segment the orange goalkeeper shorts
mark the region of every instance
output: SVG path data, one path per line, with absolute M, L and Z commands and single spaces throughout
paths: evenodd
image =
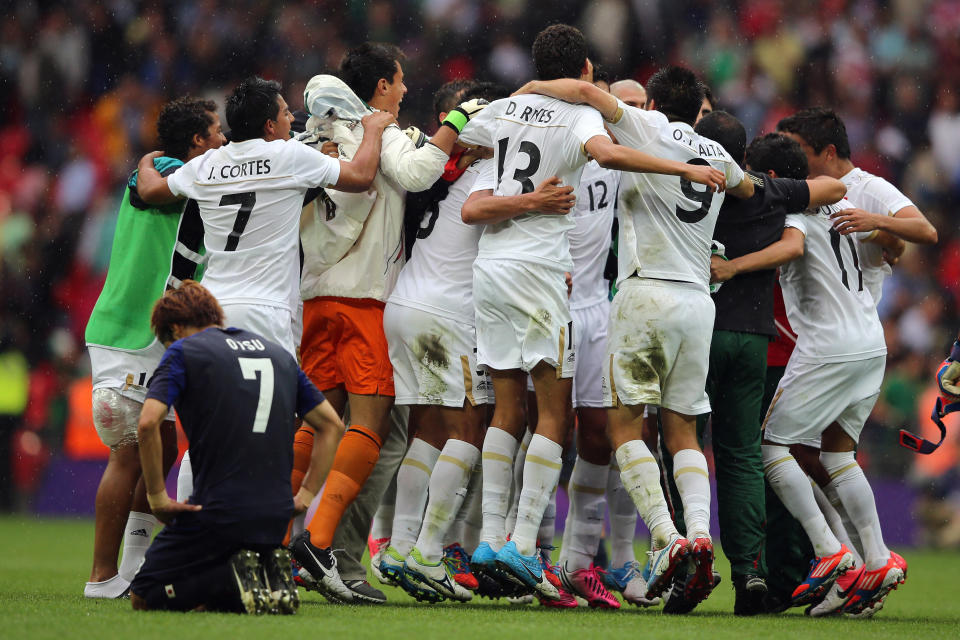
M 384 303 L 377 300 L 333 297 L 319 297 L 304 301 L 301 352 L 302 369 L 321 391 L 342 387 L 354 394 L 395 396 L 393 373 L 383 326 Z

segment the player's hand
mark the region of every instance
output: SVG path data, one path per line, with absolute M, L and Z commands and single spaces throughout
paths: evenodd
M 711 274 L 710 283 L 725 282 L 736 276 L 738 272 L 736 267 L 732 261 L 726 260 L 717 255 L 712 255 L 710 269 Z
M 893 237 L 896 242 L 894 247 L 884 247 L 882 252 L 884 261 L 891 266 L 895 266 L 899 261 L 905 250 L 906 244 L 901 238 Z
M 572 275 L 569 271 L 564 273 L 566 288 L 567 286 L 567 292 L 568 298 L 571 296 L 573 287 Z
M 951 361 L 944 372 L 938 376 L 938 383 L 941 393 L 947 397 L 953 402 L 960 400 L 960 362 L 955 361 Z
M 685 164 L 680 177 L 691 182 L 706 185 L 713 192 L 721 192 L 725 190 L 726 186 L 726 178 L 724 173 L 712 167 L 703 165 L 693 165 Z
M 562 215 L 568 213 L 576 201 L 573 186 L 563 186 L 559 178 L 555 176 L 543 181 L 532 194 L 535 202 L 535 210 L 541 213 Z
M 414 144 L 418 148 L 422 147 L 427 142 L 428 138 L 420 129 L 415 126 L 411 126 L 403 130 L 407 136 Z
M 339 145 L 332 141 L 328 140 L 323 143 L 320 148 L 321 153 L 330 156 L 334 158 L 339 158 Z
M 202 506 L 180 502 L 171 499 L 167 493 L 164 491 L 160 494 L 148 496 L 148 501 L 152 512 L 155 517 L 166 524 L 171 523 L 180 513 L 200 511 Z
M 856 232 L 867 232 L 878 229 L 878 216 L 860 209 L 854 208 L 842 210 L 831 215 L 831 220 L 834 228 L 842 235 L 846 235 Z
M 396 119 L 391 113 L 384 111 L 378 111 L 367 115 L 362 118 L 361 122 L 365 130 L 372 129 L 381 131 L 391 125 L 396 123 Z

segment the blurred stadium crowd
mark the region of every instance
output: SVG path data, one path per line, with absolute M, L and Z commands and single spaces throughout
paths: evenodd
M 455 77 L 479 77 L 517 86 L 531 77 L 529 46 L 541 27 L 556 21 L 579 25 L 592 45 L 592 57 L 614 77 L 644 80 L 662 63 L 683 63 L 699 71 L 722 107 L 742 119 L 750 136 L 773 129 L 778 119 L 806 105 L 837 108 L 846 122 L 855 164 L 897 183 L 937 227 L 941 241 L 931 248 L 910 247 L 888 282 L 880 308 L 890 352 L 885 386 L 862 455 L 873 476 L 908 477 L 929 498 L 920 502 L 930 542 L 960 547 L 960 484 L 956 479 L 959 449 L 955 440 L 924 461 L 895 445 L 897 427 L 927 433 L 932 402 L 931 374 L 960 326 L 960 236 L 956 211 L 960 196 L 960 0 L 551 0 L 291 0 L 281 3 L 258 0 L 78 0 L 71 2 L 13 0 L 0 18 L 0 320 L 0 458 L 14 447 L 16 489 L 26 496 L 34 489 L 49 454 L 61 450 L 70 413 L 69 384 L 87 374 L 82 333 L 104 278 L 122 184 L 142 154 L 154 148 L 154 124 L 162 102 L 187 92 L 219 101 L 239 79 L 254 73 L 282 81 L 291 108 L 302 108 L 303 84 L 311 75 L 335 69 L 344 50 L 364 40 L 391 41 L 404 49 L 407 93 L 400 122 L 427 127 L 433 89 Z M 12 507 L 8 486 L 0 497 L 0 510 Z

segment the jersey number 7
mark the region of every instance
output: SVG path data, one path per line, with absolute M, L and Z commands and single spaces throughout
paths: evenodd
M 240 206 L 232 230 L 228 236 L 224 251 L 236 251 L 241 236 L 249 220 L 253 208 L 256 202 L 256 192 L 242 192 L 241 193 L 227 194 L 223 195 L 219 203 L 220 207 L 239 204 Z
M 259 396 L 252 431 L 256 433 L 262 433 L 266 431 L 272 405 L 274 386 L 274 370 L 272 361 L 268 358 L 248 358 L 238 357 L 238 362 L 245 380 L 256 380 L 259 372 Z

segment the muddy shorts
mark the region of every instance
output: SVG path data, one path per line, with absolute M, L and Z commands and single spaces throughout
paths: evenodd
M 491 383 L 485 369 L 477 366 L 476 351 L 476 333 L 473 326 L 416 308 L 388 302 L 384 310 L 384 327 L 394 374 L 395 402 L 399 405 L 438 405 L 462 409 L 466 400 L 472 405 L 492 403 Z
M 567 298 L 567 289 L 563 270 L 529 262 L 477 258 L 474 264 L 474 288 L 478 357 L 478 363 L 497 370 L 519 369 L 529 372 L 540 362 L 544 361 L 555 369 L 558 378 L 570 378 L 574 375 L 575 362 L 572 321 Z
M 705 289 L 695 284 L 633 277 L 623 282 L 612 302 L 608 343 L 602 385 L 605 406 L 653 404 L 687 415 L 699 415 L 710 411 L 709 400 L 705 390 L 715 310 L 713 301 Z

